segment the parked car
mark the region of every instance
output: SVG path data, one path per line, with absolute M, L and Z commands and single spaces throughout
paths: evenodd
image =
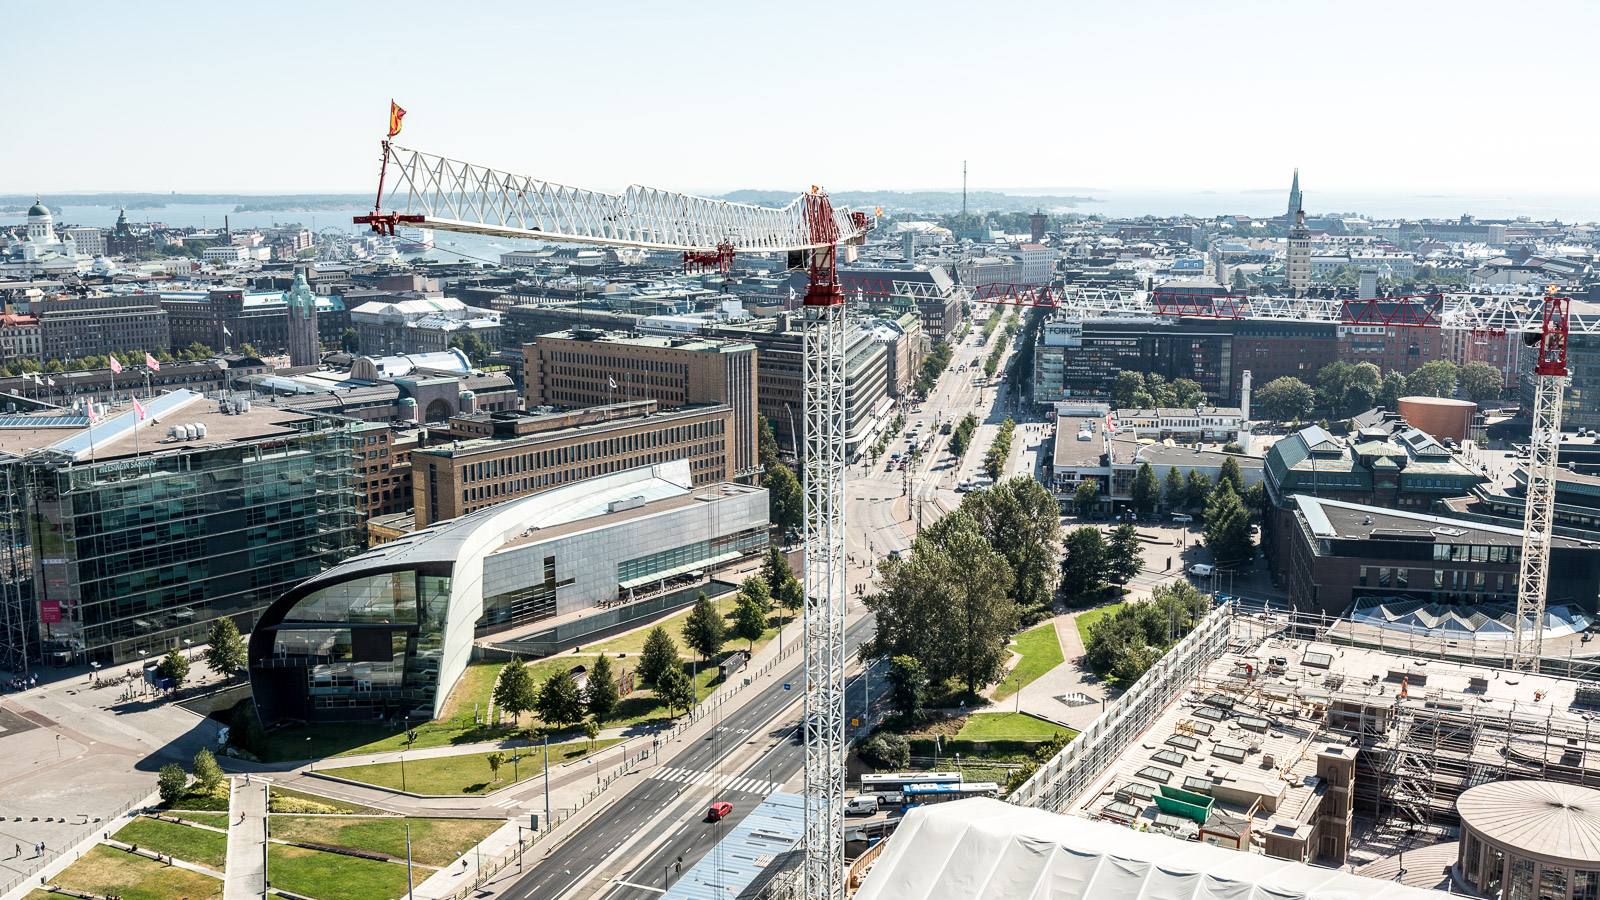
M 732 807 L 731 803 L 725 802 L 716 802 L 708 809 L 707 816 L 708 821 L 714 822 L 718 821 L 731 813 Z
M 1190 523 L 1193 521 L 1193 517 L 1188 514 L 1174 514 L 1171 521 L 1178 523 Z
M 849 797 L 844 811 L 845 815 L 875 815 L 879 810 L 879 801 L 876 795 Z

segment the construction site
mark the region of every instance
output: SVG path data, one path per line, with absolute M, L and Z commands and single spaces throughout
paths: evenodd
M 1214 610 L 1196 631 L 1119 700 L 1084 735 L 1013 795 L 1012 802 L 1273 857 L 1350 869 L 1378 862 L 1392 854 L 1456 841 L 1461 821 L 1457 800 L 1476 785 L 1527 780 L 1600 787 L 1600 685 L 1592 681 L 1503 669 L 1434 655 L 1353 644 L 1346 623 L 1268 611 L 1245 611 L 1229 603 Z

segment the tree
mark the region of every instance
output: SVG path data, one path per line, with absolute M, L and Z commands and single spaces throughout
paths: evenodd
M 1204 543 L 1218 565 L 1230 567 L 1241 565 L 1250 561 L 1253 555 L 1253 546 L 1248 513 L 1238 495 L 1227 485 L 1221 485 L 1215 492 L 1205 514 Z
M 1099 499 L 1099 488 L 1097 480 L 1093 478 L 1084 478 L 1079 484 L 1073 493 L 1073 501 L 1080 514 L 1087 514 Z
M 473 366 L 483 366 L 493 354 L 494 348 L 485 343 L 476 334 L 468 333 L 455 335 L 451 340 L 449 346 L 463 352 Z
M 1224 460 L 1219 472 L 1218 483 L 1219 488 L 1223 483 L 1227 483 L 1236 494 L 1242 495 L 1244 490 L 1244 481 L 1241 469 L 1236 459 L 1231 456 Z
M 1185 486 L 1186 506 L 1193 510 L 1204 510 L 1208 504 L 1212 493 L 1212 485 L 1208 475 L 1191 469 L 1187 476 Z
M 182 654 L 178 648 L 174 647 L 165 655 L 157 666 L 157 673 L 160 677 L 173 679 L 175 689 L 181 689 L 187 678 L 190 668 L 189 660 Z
M 1420 367 L 1407 377 L 1407 387 L 1410 394 L 1420 396 L 1447 397 L 1454 394 L 1459 370 L 1454 364 L 1446 360 L 1435 360 Z
M 1153 470 L 1148 462 L 1143 462 L 1137 471 L 1130 489 L 1132 503 L 1138 514 L 1145 515 L 1153 512 L 1161 497 L 1161 486 L 1154 475 Z
M 895 770 L 905 770 L 910 764 L 910 750 L 909 743 L 904 736 L 891 732 L 878 732 L 861 744 L 858 753 L 862 760 L 878 769 Z
M 341 349 L 347 353 L 354 354 L 359 351 L 359 339 L 357 330 L 354 328 L 346 328 L 343 333 L 340 340 Z
M 1164 480 L 1164 490 L 1166 506 L 1170 509 L 1177 509 L 1182 507 L 1186 500 L 1186 487 L 1183 477 L 1175 466 L 1170 466 Z
M 537 707 L 539 690 L 533 679 L 531 672 L 517 656 L 502 668 L 493 692 L 493 700 L 505 712 L 512 714 L 516 722 L 520 723 L 520 715 Z
M 758 459 L 764 468 L 769 469 L 780 463 L 779 452 L 771 422 L 766 416 L 759 416 L 758 433 Z
M 1398 409 L 1398 402 L 1400 398 L 1407 395 L 1407 379 L 1402 373 L 1392 370 L 1385 374 L 1381 382 L 1377 403 L 1392 413 Z
M 534 708 L 545 723 L 559 728 L 579 722 L 584 718 L 585 710 L 578 686 L 570 672 L 563 669 L 557 671 L 547 678 L 538 693 L 537 701 Z
M 1256 481 L 1245 490 L 1242 499 L 1248 509 L 1258 516 L 1265 518 L 1269 497 L 1263 481 Z
M 776 596 L 779 590 L 786 582 L 795 578 L 792 570 L 783 551 L 775 545 L 771 545 L 761 567 L 761 577 L 767 586 L 770 596 Z
M 926 698 L 927 676 L 925 667 L 916 658 L 909 655 L 901 654 L 891 659 L 887 677 L 891 690 L 891 704 L 898 714 L 910 720 L 915 720 L 921 717 Z
M 772 598 L 771 591 L 766 581 L 761 577 L 751 576 L 744 579 L 740 584 L 739 593 L 741 597 L 747 596 L 753 598 L 758 608 L 764 613 L 769 612 L 772 607 Z
M 784 530 L 798 529 L 804 522 L 803 492 L 800 484 L 791 470 L 781 463 L 774 462 L 762 477 L 762 485 L 769 493 L 769 515 L 773 524 Z
M 486 761 L 491 771 L 493 783 L 499 781 L 499 772 L 506 758 L 503 752 L 495 751 L 487 755 Z
M 1103 536 L 1099 529 L 1091 526 L 1082 526 L 1069 533 L 1065 541 L 1061 567 L 1061 589 L 1070 598 L 1082 598 L 1098 592 L 1104 581 L 1107 547 Z
M 224 774 L 210 750 L 203 747 L 196 755 L 193 760 L 194 774 L 201 787 L 205 792 L 210 793 L 223 784 Z
M 775 594 L 775 599 L 782 608 L 791 612 L 796 612 L 804 606 L 804 596 L 803 587 L 797 578 L 791 577 Z
M 1130 524 L 1122 524 L 1113 529 L 1110 540 L 1107 545 L 1104 568 L 1106 578 L 1117 585 L 1122 585 L 1138 574 L 1142 567 L 1143 546 L 1136 528 Z
M 923 663 L 934 686 L 956 679 L 972 693 L 1001 676 L 1008 653 L 1005 646 L 1020 620 L 1020 611 L 1009 595 L 1013 579 L 1008 562 L 984 538 L 974 517 L 964 508 L 958 508 L 919 532 L 907 557 L 886 559 L 879 566 L 881 591 L 866 598 L 865 605 L 876 614 L 877 632 L 862 652 L 866 658 L 911 655 Z
M 160 767 L 158 774 L 158 791 L 163 805 L 170 808 L 180 800 L 186 791 L 188 780 L 188 776 L 179 765 L 171 762 Z
M 1128 409 L 1148 405 L 1135 402 L 1141 394 L 1145 394 L 1145 378 L 1140 372 L 1128 370 L 1122 370 L 1117 373 L 1112 388 L 1112 402 L 1114 407 L 1120 409 Z
M 208 645 L 202 655 L 207 665 L 212 671 L 230 678 L 245 664 L 245 647 L 237 627 L 231 618 L 224 616 L 213 621 L 210 627 L 207 640 Z
M 678 664 L 679 652 L 675 642 L 664 626 L 657 625 L 649 633 L 646 638 L 636 673 L 645 683 L 659 688 L 659 678 L 670 668 Z
M 1248 280 L 1241 269 L 1235 268 L 1232 273 L 1230 283 L 1231 289 L 1235 291 L 1243 291 L 1248 290 L 1249 286 Z
M 1191 409 L 1204 404 L 1206 397 L 1203 389 L 1199 383 L 1191 379 L 1185 378 L 1179 378 L 1173 380 L 1170 384 L 1173 406 L 1178 408 Z
M 768 623 L 768 611 L 765 603 L 754 595 L 741 590 L 739 595 L 735 612 L 734 635 L 749 642 L 749 650 L 753 655 L 753 642 L 764 634 Z M 765 591 L 764 584 L 757 579 L 746 579 L 762 585 Z
M 693 607 L 682 628 L 682 634 L 686 645 L 703 659 L 707 658 L 720 652 L 726 639 L 724 618 L 702 590 L 698 595 Z
M 1309 413 L 1314 406 L 1315 396 L 1310 386 L 1299 379 L 1291 376 L 1283 376 L 1268 382 L 1253 395 L 1253 404 L 1269 418 L 1278 421 L 1286 421 L 1299 418 Z
M 598 722 L 610 717 L 620 701 L 620 693 L 612 669 L 610 659 L 602 652 L 596 659 L 589 672 L 584 692 L 584 703 L 590 715 Z
M 1493 366 L 1478 360 L 1462 365 L 1459 377 L 1462 386 L 1471 400 L 1481 406 L 1499 400 L 1503 389 L 1503 379 L 1500 371 Z
M 583 728 L 586 737 L 589 742 L 589 751 L 593 751 L 595 742 L 598 738 L 601 731 L 600 726 L 597 721 L 591 719 L 584 722 Z
M 692 707 L 696 698 L 695 685 L 680 663 L 675 662 L 662 673 L 656 688 L 657 696 L 668 705 L 669 714 L 678 709 L 686 711 Z
M 1058 572 L 1056 548 L 1060 539 L 1059 501 L 1037 480 L 1026 475 L 1006 480 L 986 491 L 967 494 L 960 506 L 973 515 L 985 540 L 1005 558 L 1013 576 L 1012 598 L 1023 609 L 1048 609 L 1053 595 Z

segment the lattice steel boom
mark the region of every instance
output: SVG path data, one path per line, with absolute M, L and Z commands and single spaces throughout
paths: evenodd
M 435 229 L 502 237 L 716 254 L 726 245 L 734 252 L 780 252 L 821 248 L 807 218 L 807 194 L 781 209 L 752 206 L 635 185 L 618 194 L 584 190 L 384 143 L 385 172 L 394 170 L 397 190 L 406 196 L 401 211 L 384 213 L 379 209 L 354 221 L 391 234 L 398 224 L 415 224 Z M 857 243 L 873 228 L 867 215 L 829 207 L 838 243 Z M 383 187 L 380 183 L 378 207 L 382 205 Z

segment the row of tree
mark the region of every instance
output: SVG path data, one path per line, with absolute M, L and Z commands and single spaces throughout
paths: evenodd
M 1172 408 L 1191 409 L 1206 402 L 1206 396 L 1201 386 L 1191 379 L 1181 378 L 1169 381 L 1159 374 L 1148 374 L 1125 370 L 1117 373 L 1112 390 L 1112 400 L 1116 409 L 1145 409 Z
M 518 721 L 524 712 L 535 712 L 546 725 L 559 729 L 582 722 L 588 716 L 597 734 L 600 723 L 612 716 L 620 701 L 619 680 L 608 657 L 602 653 L 595 660 L 581 689 L 570 670 L 557 670 L 536 684 L 531 669 L 515 658 L 502 669 L 493 694 L 495 702 Z M 791 612 L 803 607 L 803 589 L 778 548 L 771 547 L 760 576 L 747 578 L 738 589 L 732 626 L 705 593 L 701 591 L 683 625 L 680 636 L 701 663 L 721 653 L 729 637 L 748 641 L 751 647 L 768 629 L 774 603 Z M 690 709 L 696 698 L 695 684 L 682 664 L 677 643 L 664 626 L 658 625 L 647 634 L 635 677 L 651 688 L 670 711 Z
M 770 421 L 764 416 L 760 416 L 758 427 L 758 457 L 763 467 L 761 484 L 769 492 L 769 520 L 773 525 L 785 530 L 798 529 L 803 523 L 804 516 L 803 491 L 794 471 L 781 461 Z
M 954 683 L 972 694 L 1003 675 L 1007 642 L 1026 616 L 1038 616 L 1049 609 L 1058 576 L 1059 509 L 1054 497 L 1033 478 L 1021 477 L 1006 480 L 985 491 L 968 494 L 958 508 L 921 531 L 908 554 L 879 563 L 881 589 L 864 600 L 877 619 L 876 635 L 861 650 L 864 658 L 908 658 L 916 663 L 917 680 L 939 692 Z
M 1006 346 L 1019 330 L 1020 312 L 1015 310 L 1006 320 L 1002 338 L 993 345 L 984 363 L 985 376 L 992 377 L 998 369 L 1000 361 L 1004 354 Z M 986 335 L 990 330 L 990 326 L 1001 316 L 998 312 L 990 317 L 989 322 L 985 327 Z
M 1135 527 L 1129 523 L 1113 528 L 1109 542 L 1095 526 L 1082 526 L 1069 532 L 1064 542 L 1060 570 L 1060 589 L 1069 600 L 1097 599 L 1101 594 L 1106 584 L 1123 585 L 1141 570 L 1143 563 L 1143 545 Z
M 1268 417 L 1278 421 L 1299 421 L 1319 408 L 1336 418 L 1348 418 L 1377 406 L 1395 411 L 1402 396 L 1450 397 L 1456 394 L 1458 387 L 1475 403 L 1486 404 L 1499 400 L 1503 389 L 1503 374 L 1492 365 L 1476 361 L 1460 366 L 1446 360 L 1434 360 L 1421 366 L 1408 375 L 1392 370 L 1384 374 L 1375 364 L 1337 362 L 1319 369 L 1315 388 L 1294 376 L 1284 376 L 1266 383 L 1253 396 L 1253 405 Z
M 19 359 L 0 368 L 8 376 L 40 373 L 53 374 L 71 371 L 85 371 L 110 367 L 110 358 L 116 358 L 123 367 L 145 366 L 144 350 L 111 351 L 108 355 L 92 355 L 69 360 L 52 359 L 42 363 L 32 359 Z M 209 346 L 195 342 L 175 355 L 163 347 L 152 348 L 149 352 L 158 362 L 191 361 L 207 359 L 216 354 Z
M 991 481 L 998 481 L 1003 473 L 1012 448 L 1015 431 L 1015 421 L 1008 416 L 1001 425 L 985 456 L 984 469 Z
M 914 391 L 920 395 L 927 396 L 940 376 L 948 366 L 953 356 L 953 349 L 946 343 L 941 341 L 934 344 L 933 348 L 923 359 L 918 376 L 913 387 Z
M 948 445 L 951 452 L 958 457 L 962 456 L 969 445 L 978 423 L 976 416 L 969 412 L 952 431 L 952 435 Z
M 217 793 L 224 785 L 225 775 L 210 750 L 202 748 L 193 759 L 194 789 L 203 794 Z M 163 806 L 170 808 L 190 791 L 189 774 L 177 763 L 167 763 L 158 770 L 158 790 Z

